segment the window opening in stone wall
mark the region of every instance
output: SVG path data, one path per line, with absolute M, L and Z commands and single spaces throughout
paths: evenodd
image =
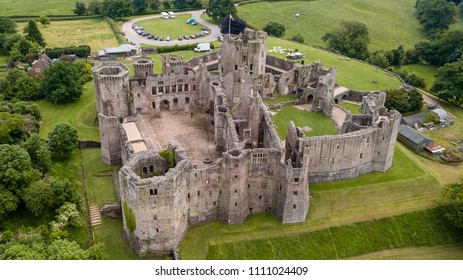
M 253 69 L 253 64 L 250 64 L 250 71 L 254 70 Z
M 252 212 L 253 208 L 249 208 L 249 211 Z
M 213 205 L 216 206 L 217 202 L 216 204 L 216 200 L 215 202 L 214 200 Z
M 154 194 L 154 193 L 153 189 L 150 189 L 149 192 L 152 197 Z
M 380 155 L 380 151 L 379 150 L 377 154 Z
M 156 189 L 154 189 L 154 195 L 157 195 L 158 194 L 158 190 Z
M 238 175 L 235 175 L 235 179 L 238 178 Z
M 262 200 L 262 195 L 261 196 L 260 194 L 259 199 Z
M 158 219 L 157 215 L 153 215 L 153 220 L 157 220 Z
M 299 182 L 299 178 L 295 177 L 297 178 L 294 178 L 294 182 L 297 183 Z
M 163 89 L 164 87 L 163 86 L 159 86 L 158 89 L 158 94 L 162 94 L 164 92 Z
M 151 165 L 149 167 L 149 172 L 152 173 L 154 172 L 154 167 L 155 166 Z
M 280 193 L 282 190 L 282 186 L 280 184 L 279 189 Z
M 165 93 L 170 93 L 170 86 L 165 86 Z
M 237 206 L 237 202 L 235 202 L 235 206 Z
M 363 153 L 360 153 L 360 159 L 364 158 L 363 157 Z
M 158 88 L 156 87 L 152 87 L 152 95 L 156 95 L 157 93 L 156 89 Z
M 190 199 L 190 193 L 188 193 L 187 196 L 188 199 Z
M 155 109 L 156 107 L 156 102 L 152 102 L 152 109 Z
M 164 83 L 164 81 L 158 81 L 158 85 L 163 85 Z
M 254 153 L 256 154 L 252 154 L 252 163 L 266 163 L 267 161 L 267 154 L 263 153 Z
M 250 188 L 250 184 L 248 184 L 248 188 Z
M 196 86 L 197 85 L 193 84 L 193 89 L 191 90 L 195 91 L 196 90 Z
M 159 233 L 159 229 L 157 228 L 156 227 L 156 232 Z
M 298 191 L 294 191 L 293 194 L 294 195 L 298 195 Z
M 235 70 L 238 70 L 238 65 L 235 65 Z
M 148 173 L 148 168 L 147 167 L 143 167 L 143 173 L 146 174 Z
M 171 90 L 172 88 L 172 93 L 176 93 L 177 89 L 177 86 L 175 85 L 170 86 L 172 87 Z
M 296 204 L 293 204 L 293 209 L 296 209 Z
M 184 86 L 184 91 L 189 91 L 189 86 L 190 85 L 186 84 Z
M 197 191 L 197 196 L 200 196 L 200 191 Z
M 184 80 L 182 79 L 178 79 L 177 82 L 179 83 L 183 83 Z
M 235 189 L 234 192 L 237 193 L 237 189 Z
M 179 84 L 178 87 L 178 92 L 182 92 L 183 90 L 183 84 Z

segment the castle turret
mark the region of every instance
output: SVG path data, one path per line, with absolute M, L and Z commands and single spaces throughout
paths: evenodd
M 138 57 L 140 58 L 136 58 L 133 60 L 134 72 L 134 76 L 137 77 L 141 77 L 145 78 L 149 76 L 153 76 L 153 73 L 154 63 L 152 59 L 147 57 Z
M 121 147 L 120 124 L 123 118 L 129 116 L 129 104 L 130 100 L 129 93 L 129 69 L 124 65 L 120 63 L 118 64 L 106 64 L 92 68 L 92 72 L 94 76 L 94 80 L 98 119 L 100 130 L 100 137 L 102 152 L 102 158 L 105 163 L 110 164 L 116 164 L 121 162 Z
M 225 35 L 223 44 L 221 48 L 221 54 L 219 64 L 220 65 L 219 70 L 221 75 L 224 76 L 231 72 L 243 70 L 252 78 L 256 78 L 260 75 L 265 73 L 266 51 L 266 40 L 267 34 L 262 31 L 257 31 L 249 29 L 245 29 L 243 33 L 239 35 Z

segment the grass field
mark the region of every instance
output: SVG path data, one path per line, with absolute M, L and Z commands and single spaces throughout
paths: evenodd
M 427 246 L 396 249 L 386 250 L 381 251 L 353 257 L 347 259 L 354 259 L 363 260 L 367 259 L 376 260 L 463 260 L 463 246 L 462 242 L 457 244 L 434 246 L 431 247 Z
M 409 74 L 414 73 L 425 80 L 425 89 L 428 91 L 435 81 L 435 76 L 437 73 L 437 67 L 431 65 L 415 64 L 410 64 L 412 65 L 407 65 L 403 66 L 399 69 L 404 70 L 406 70 Z
M 414 15 L 415 0 L 400 0 L 380 1 L 358 0 L 318 0 L 314 1 L 307 1 L 259 2 L 237 6 L 238 16 L 246 20 L 248 24 L 254 28 L 261 29 L 270 21 L 275 21 L 285 25 L 286 29 L 285 38 L 290 38 L 296 34 L 301 34 L 307 44 L 325 47 L 325 43 L 320 39 L 324 34 L 331 31 L 338 26 L 342 20 L 354 20 L 367 24 L 371 41 L 369 48 L 372 51 L 380 49 L 393 49 L 400 45 L 404 45 L 406 49 L 412 48 L 417 43 L 425 38 L 418 21 Z M 463 23 L 460 16 L 458 21 L 452 28 L 462 27 Z M 296 13 L 300 14 L 300 18 L 295 18 Z
M 99 141 L 99 131 L 95 122 L 96 114 L 96 102 L 94 94 L 94 85 L 92 80 L 84 85 L 84 92 L 78 101 L 66 104 L 55 104 L 46 100 L 40 100 L 36 102 L 40 109 L 42 116 L 42 121 L 39 134 L 43 138 L 48 138 L 48 133 L 57 122 L 68 122 L 78 129 L 79 137 L 80 140 L 88 140 Z
M 103 163 L 101 159 L 101 150 L 98 148 L 82 149 L 82 165 L 85 172 L 85 180 L 87 187 L 87 196 L 89 205 L 97 205 L 101 207 L 106 203 L 115 203 L 117 200 L 113 185 L 112 177 L 111 175 L 113 171 L 118 169 L 120 166 L 110 166 Z M 112 260 L 138 259 L 136 256 L 122 238 L 122 220 L 118 220 L 102 217 L 102 224 L 98 226 L 94 227 L 95 241 L 104 244 L 106 253 Z
M 356 114 L 360 114 L 361 105 L 357 104 L 355 104 L 348 102 L 344 102 L 344 101 L 340 103 L 340 106 L 348 110 L 352 112 L 350 113 Z
M 226 243 L 218 245 L 211 245 L 208 252 L 208 259 L 259 259 L 264 260 L 269 259 L 341 259 L 373 252 L 396 248 L 443 245 L 450 244 L 463 241 L 463 237 L 443 220 L 437 209 L 429 209 L 386 218 L 325 229 L 308 233 L 293 235 L 277 238 L 273 238 Z
M 4 54 L 0 54 L 0 66 L 5 66 L 10 59 L 10 57 L 8 55 Z
M 85 20 L 51 21 L 51 25 L 44 27 L 39 24 L 39 28 L 47 44 L 47 48 L 84 45 L 89 45 L 91 48 L 91 53 L 96 54 L 98 50 L 101 50 L 110 47 L 114 47 L 119 45 L 107 22 L 100 19 L 83 19 Z M 18 23 L 18 30 L 22 31 L 24 27 L 27 23 Z
M 177 40 L 177 36 L 190 35 L 195 34 L 201 32 L 202 25 L 198 25 L 194 26 L 185 22 L 190 18 L 191 18 L 191 14 L 183 14 L 177 15 L 175 19 L 165 19 L 159 18 L 147 20 L 136 22 L 140 25 L 144 27 L 145 32 L 150 33 L 159 37 L 162 36 L 165 38 L 169 35 L 173 40 Z M 190 42 L 194 43 L 194 40 Z
M 23 0 L 19 1 L 11 0 L 2 0 L 1 3 L 0 16 L 27 15 L 33 15 L 37 16 L 44 15 L 73 15 L 73 11 L 72 11 L 75 7 L 75 0 Z M 83 0 L 79 1 L 87 4 L 91 0 Z
M 284 106 L 272 117 L 272 121 L 273 121 L 276 127 L 277 132 L 281 140 L 284 140 L 286 137 L 288 126 L 289 121 L 293 121 L 296 126 L 302 128 L 306 127 L 310 127 L 312 130 L 304 132 L 306 136 L 338 135 L 339 134 L 333 122 L 322 113 L 316 113 L 303 110 L 290 106 Z
M 298 49 L 301 52 L 305 54 L 304 60 L 306 64 L 310 63 L 314 61 L 319 61 L 323 63 L 324 68 L 336 66 L 337 83 L 354 90 L 365 91 L 370 91 L 393 88 L 398 88 L 401 84 L 399 80 L 395 77 L 390 75 L 385 72 L 366 64 L 356 61 L 348 59 L 333 53 L 294 42 L 287 41 L 282 39 L 272 37 L 268 37 L 267 44 L 267 50 L 271 50 L 275 47 Z M 281 58 L 285 58 L 285 53 L 266 52 L 270 55 Z

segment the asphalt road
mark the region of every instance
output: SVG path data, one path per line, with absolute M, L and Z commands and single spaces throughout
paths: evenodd
M 168 41 L 151 40 L 139 35 L 132 29 L 132 25 L 136 22 L 155 18 L 160 18 L 161 15 L 150 16 L 141 18 L 133 19 L 124 23 L 122 29 L 128 42 L 132 42 L 139 47 L 141 42 L 148 45 L 159 46 L 181 45 L 190 44 L 209 42 L 215 41 L 221 33 L 218 26 L 201 19 L 201 14 L 206 10 L 199 10 L 195 11 L 191 11 L 176 13 L 176 15 L 185 14 L 192 14 L 192 17 L 196 19 L 197 23 L 205 26 L 210 29 L 210 33 L 206 36 L 195 39 L 184 40 L 180 41 L 175 38 L 171 38 L 174 40 Z

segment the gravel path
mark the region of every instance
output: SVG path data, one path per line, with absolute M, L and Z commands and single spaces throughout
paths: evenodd
M 176 40 L 169 41 L 165 41 L 151 40 L 144 37 L 140 36 L 132 29 L 132 25 L 137 22 L 150 19 L 159 18 L 162 16 L 160 15 L 150 16 L 146 17 L 133 19 L 126 22 L 122 25 L 122 30 L 128 42 L 132 42 L 139 47 L 141 42 L 148 45 L 159 46 L 181 45 L 190 44 L 209 42 L 217 40 L 217 36 L 221 34 L 220 29 L 218 26 L 201 19 L 201 14 L 206 10 L 198 10 L 196 11 L 191 11 L 176 13 L 176 15 L 185 14 L 191 14 L 193 18 L 195 18 L 197 23 L 205 26 L 210 29 L 210 33 L 206 36 L 194 39 L 179 41 L 174 38 L 172 38 Z

